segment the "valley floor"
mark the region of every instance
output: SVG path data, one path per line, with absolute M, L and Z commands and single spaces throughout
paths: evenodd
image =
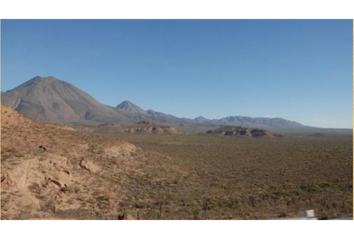
M 200 135 L 165 135 L 161 136 L 147 135 L 119 135 L 114 138 L 131 142 L 145 151 L 149 154 L 149 161 L 146 167 L 142 166 L 143 176 L 132 177 L 131 182 L 125 186 L 131 194 L 132 199 L 121 204 L 135 216 L 140 211 L 146 219 L 156 219 L 160 211 L 163 219 L 268 219 L 292 217 L 296 217 L 299 211 L 314 209 L 318 215 L 332 217 L 353 213 L 353 157 L 352 136 L 334 135 L 286 135 L 280 138 L 223 137 Z

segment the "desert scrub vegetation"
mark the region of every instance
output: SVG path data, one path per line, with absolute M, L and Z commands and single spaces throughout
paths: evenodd
M 148 165 L 141 164 L 140 168 L 144 175 L 129 176 L 130 180 L 124 187 L 128 189 L 129 200 L 124 203 L 124 208 L 134 214 L 139 204 L 140 215 L 145 219 L 158 219 L 160 214 L 163 219 L 271 219 L 297 216 L 299 211 L 309 209 L 315 209 L 317 214 L 325 216 L 337 216 L 345 214 L 352 214 L 353 188 L 352 179 L 353 173 L 352 136 L 332 135 L 309 136 L 301 135 L 286 135 L 282 138 L 272 139 L 209 136 L 201 135 L 168 135 L 164 136 L 132 135 L 118 135 L 113 137 L 131 142 L 148 153 Z M 166 201 L 161 205 L 155 204 L 162 195 Z

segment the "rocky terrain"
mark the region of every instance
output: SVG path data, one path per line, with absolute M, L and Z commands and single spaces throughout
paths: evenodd
M 206 134 L 214 134 L 228 136 L 239 136 L 258 137 L 280 137 L 280 135 L 266 130 L 260 129 L 254 129 L 236 126 L 227 126 L 225 127 L 220 128 L 213 130 L 207 131 Z
M 147 158 L 141 150 L 132 144 L 123 141 L 111 140 L 104 137 L 79 131 L 66 126 L 46 124 L 28 119 L 10 108 L 2 106 L 1 111 L 2 131 L 1 168 L 1 188 L 2 194 L 1 203 L 2 219 L 115 219 L 122 210 L 118 203 L 126 200 L 129 194 L 120 182 L 129 181 L 129 175 L 141 175 L 142 173 L 138 166 L 146 162 Z M 118 184 L 115 176 L 119 176 Z
M 150 122 L 146 121 L 141 121 L 129 127 L 124 129 L 124 132 L 127 133 L 145 133 L 158 135 L 161 134 L 182 134 L 184 133 L 180 131 L 173 127 L 169 126 L 165 126 Z

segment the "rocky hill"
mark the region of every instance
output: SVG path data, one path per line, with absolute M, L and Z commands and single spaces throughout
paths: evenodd
M 228 136 L 238 136 L 257 137 L 280 137 L 280 135 L 276 134 L 266 130 L 260 129 L 255 129 L 247 128 L 236 126 L 227 126 L 225 127 L 220 128 L 213 130 L 207 131 L 206 134 L 212 134 Z
M 147 121 L 140 121 L 130 125 L 123 125 L 111 123 L 109 124 L 103 124 L 99 126 L 96 130 L 96 132 L 100 133 L 113 134 L 125 133 L 130 134 L 151 134 L 155 135 L 168 134 L 183 134 L 184 132 L 177 130 L 175 127 L 162 125 L 155 123 Z

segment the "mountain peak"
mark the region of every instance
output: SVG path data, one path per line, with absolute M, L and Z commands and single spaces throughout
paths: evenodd
M 26 82 L 35 81 L 54 81 L 59 80 L 59 79 L 53 76 L 41 77 L 43 76 L 37 76 L 33 78 Z
M 206 117 L 200 116 L 196 118 L 193 120 L 199 123 L 204 123 L 209 120 L 205 118 Z
M 132 101 L 127 100 L 125 101 L 124 101 L 117 106 L 117 107 L 122 106 L 134 106 L 136 105 L 131 102 Z
M 201 116 L 198 117 L 193 120 L 207 120 L 205 117 Z
M 122 110 L 126 112 L 137 114 L 146 114 L 146 112 L 142 109 L 133 103 L 127 100 L 125 101 L 124 101 L 117 106 L 115 107 Z
M 33 85 L 40 84 L 46 84 L 56 82 L 64 82 L 52 76 L 45 77 L 39 76 L 37 76 L 27 81 L 12 90 L 22 89 L 20 88 L 35 86 Z

